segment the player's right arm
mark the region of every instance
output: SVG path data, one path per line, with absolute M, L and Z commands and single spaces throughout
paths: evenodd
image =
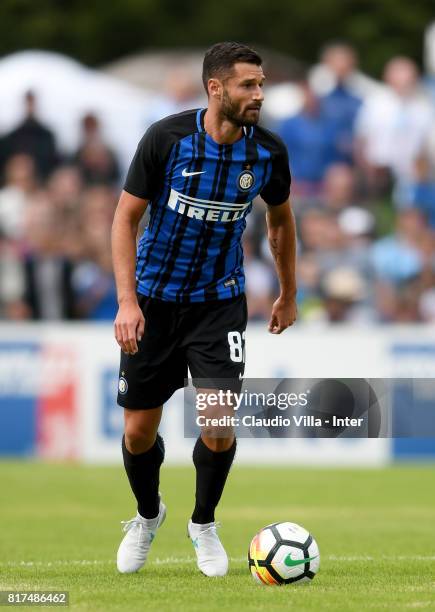
M 148 200 L 137 197 L 123 190 L 116 209 L 112 229 L 112 255 L 114 272 L 116 284 L 119 309 L 114 324 L 115 337 L 122 350 L 128 354 L 134 354 L 138 351 L 137 342 L 144 335 L 145 321 L 143 314 L 138 304 L 136 293 L 136 241 L 139 223 L 148 205 Z

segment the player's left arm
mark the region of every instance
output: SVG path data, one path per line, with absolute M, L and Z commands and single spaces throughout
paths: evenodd
M 295 221 L 289 198 L 283 204 L 267 207 L 266 219 L 267 223 L 269 244 L 274 260 L 280 286 L 280 295 L 273 305 L 268 328 L 271 333 L 279 334 L 294 323 L 297 317 L 296 294 L 296 234 Z

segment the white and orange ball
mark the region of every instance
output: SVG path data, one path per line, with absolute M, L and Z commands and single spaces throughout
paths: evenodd
M 276 585 L 304 582 L 312 580 L 318 571 L 320 563 L 320 555 L 318 545 L 310 533 L 302 527 L 294 523 L 287 522 L 269 524 L 258 532 L 251 541 L 248 554 L 249 569 L 254 579 L 261 584 Z

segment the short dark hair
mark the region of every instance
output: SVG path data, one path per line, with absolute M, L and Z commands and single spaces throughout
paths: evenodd
M 235 63 L 241 62 L 254 64 L 258 66 L 262 65 L 262 59 L 258 53 L 246 45 L 234 42 L 221 42 L 215 44 L 207 50 L 204 57 L 203 66 L 202 78 L 205 89 L 208 95 L 208 89 L 207 85 L 210 78 L 221 78 L 232 69 Z

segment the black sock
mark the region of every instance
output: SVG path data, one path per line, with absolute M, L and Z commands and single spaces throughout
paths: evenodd
M 196 502 L 192 517 L 192 522 L 202 524 L 215 521 L 214 512 L 216 507 L 221 497 L 229 471 L 235 455 L 236 447 L 236 438 L 228 450 L 220 452 L 214 452 L 208 448 L 199 436 L 196 442 L 193 452 L 193 461 L 196 468 Z
M 159 471 L 164 458 L 164 441 L 158 433 L 154 444 L 148 451 L 136 455 L 129 452 L 125 444 L 125 437 L 122 438 L 122 450 L 125 468 L 130 484 L 132 490 L 137 500 L 139 514 L 145 518 L 155 518 L 159 512 L 159 499 L 158 495 L 159 481 Z

